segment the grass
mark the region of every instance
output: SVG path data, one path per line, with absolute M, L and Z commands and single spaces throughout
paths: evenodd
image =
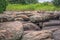
M 60 11 L 60 7 L 56 7 L 52 4 L 49 4 L 39 3 L 37 4 L 31 4 L 27 5 L 15 4 L 8 4 L 7 8 L 5 9 L 8 11 L 21 11 L 34 10 L 39 10 L 52 11 L 56 11 L 54 10 Z

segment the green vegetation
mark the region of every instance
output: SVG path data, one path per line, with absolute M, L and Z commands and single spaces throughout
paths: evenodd
M 0 12 L 1 14 L 4 10 L 5 11 L 7 4 L 6 0 L 0 0 Z
M 55 6 L 60 6 L 60 0 L 54 0 L 52 1 Z
M 50 2 L 38 3 L 38 0 L 0 0 L 0 12 L 2 12 L 6 10 L 9 11 L 26 11 L 31 10 L 29 11 L 36 10 L 49 11 L 53 11 L 57 10 L 60 11 L 60 0 L 53 0 L 53 2 L 49 3 Z M 8 2 L 8 6 L 7 4 Z M 6 1 L 7 1 L 7 2 L 6 3 Z M 6 6 L 7 6 L 7 7 L 6 8 Z
M 31 3 L 35 4 L 33 3 L 38 3 L 38 0 L 8 0 L 9 3 L 14 4 L 33 4 Z
M 56 7 L 51 3 L 38 3 L 36 4 L 31 4 L 27 5 L 15 4 L 9 4 L 6 9 L 6 10 L 13 11 L 21 11 L 24 10 L 22 11 L 26 10 L 24 11 L 29 10 L 42 10 L 49 11 L 53 11 L 58 10 L 59 12 L 60 8 L 60 7 Z

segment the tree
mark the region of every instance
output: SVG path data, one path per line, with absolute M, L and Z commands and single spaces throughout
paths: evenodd
M 22 4 L 26 4 L 37 3 L 39 1 L 37 0 L 9 0 L 10 3 L 15 3 Z
M 60 6 L 60 0 L 54 0 L 52 1 L 55 6 Z
M 4 11 L 5 11 L 7 5 L 7 1 L 5 0 L 0 0 L 0 13 Z
M 34 3 L 38 3 L 38 0 L 26 0 L 26 3 L 29 4 Z

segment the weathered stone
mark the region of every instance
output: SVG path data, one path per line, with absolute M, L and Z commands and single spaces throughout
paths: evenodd
M 23 40 L 53 40 L 53 34 L 52 36 L 53 32 L 57 29 L 50 29 L 52 30 L 48 30 L 36 31 L 25 31 L 24 35 L 22 39 Z
M 43 29 L 44 27 L 44 26 L 43 22 L 41 22 L 37 25 L 41 28 L 39 29 Z
M 60 25 L 60 21 L 55 21 L 57 20 L 54 21 L 53 19 L 52 21 L 46 22 L 45 22 L 42 24 L 46 27 L 47 26 L 55 26 Z
M 13 21 L 15 22 L 8 22 L 0 23 L 0 40 L 16 40 L 20 38 L 21 38 L 21 37 L 23 33 L 23 27 L 22 23 L 18 21 Z
M 31 22 L 41 22 L 49 20 L 49 16 L 43 15 L 36 15 L 32 16 L 29 18 Z
M 27 15 L 29 17 L 33 15 L 35 15 L 29 11 L 25 11 L 24 14 L 25 15 Z
M 6 21 L 8 20 L 4 17 L 6 17 L 5 14 L 0 14 L 0 22 Z
M 24 24 L 24 31 L 33 30 L 38 31 L 36 30 L 40 30 L 40 28 L 35 24 L 31 23 L 28 23 Z
M 60 15 L 60 11 L 55 11 L 54 14 L 57 19 L 59 19 Z
M 23 21 L 25 19 L 21 18 L 16 18 L 13 20 L 18 21 Z
M 9 15 L 4 14 L 0 14 L 0 22 L 5 22 L 10 21 L 14 21 L 14 17 Z
M 42 18 L 39 16 L 34 16 L 36 15 L 32 16 L 29 18 L 31 22 L 34 22 L 39 21 L 39 17 Z M 38 18 L 37 19 L 37 17 L 38 17 Z M 42 19 L 41 18 L 41 20 L 42 20 Z
M 50 14 L 51 19 L 59 19 L 60 13 L 60 11 L 46 11 L 47 14 Z
M 29 20 L 29 17 L 25 15 L 16 15 L 16 18 L 22 18 L 24 20 Z
M 60 40 L 60 30 L 58 30 L 53 33 L 54 39 L 55 40 Z

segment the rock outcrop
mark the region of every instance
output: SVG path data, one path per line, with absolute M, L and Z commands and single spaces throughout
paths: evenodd
M 59 38 L 60 36 L 59 35 L 60 33 L 59 33 L 60 31 L 59 30 L 58 31 L 56 31 L 57 29 L 53 29 L 53 28 L 57 28 L 57 27 L 55 27 L 55 24 L 57 26 L 57 25 L 60 25 L 60 21 L 51 21 L 51 20 L 56 20 L 56 19 L 59 20 L 60 19 L 60 12 L 59 11 L 56 12 L 56 11 L 49 11 L 47 12 L 47 11 L 21 11 L 20 12 L 18 11 L 16 12 L 16 11 L 7 11 L 7 12 L 5 12 L 4 14 L 0 14 L 0 40 L 60 40 L 60 38 Z M 53 28 L 51 26 L 54 26 Z M 49 27 L 51 27 L 49 28 Z M 50 29 L 51 29 L 51 30 Z M 56 32 L 55 32 L 56 31 Z

